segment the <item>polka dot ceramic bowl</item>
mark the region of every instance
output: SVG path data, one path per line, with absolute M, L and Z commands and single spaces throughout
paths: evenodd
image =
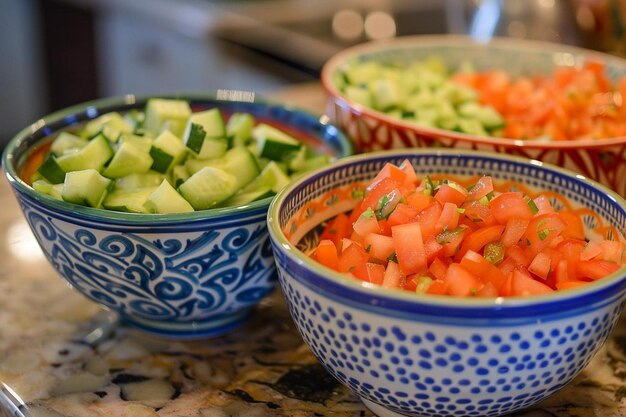
M 22 177 L 29 157 L 45 147 L 58 132 L 113 111 L 124 112 L 135 109 L 144 110 L 147 99 L 130 95 L 122 98 L 112 98 L 81 104 L 46 117 L 20 132 L 6 147 L 3 156 L 3 167 L 26 219 L 48 260 L 66 281 L 88 298 L 118 313 L 125 322 L 150 333 L 171 338 L 196 338 L 218 335 L 232 330 L 248 317 L 254 306 L 275 287 L 275 267 L 266 226 L 266 217 L 271 197 L 240 206 L 173 214 L 142 214 L 111 211 L 72 204 L 37 192 Z M 258 120 L 277 125 L 300 138 L 318 152 L 340 157 L 351 154 L 351 146 L 341 131 L 314 115 L 277 104 L 266 103 L 249 94 L 223 91 L 213 94 L 175 96 L 188 101 L 194 111 L 218 108 L 227 115 L 236 112 L 250 113 Z
M 470 62 L 479 70 L 498 68 L 503 69 L 514 76 L 534 74 L 551 74 L 556 66 L 581 66 L 588 58 L 605 64 L 607 77 L 614 83 L 626 74 L 626 60 L 597 52 L 563 45 L 524 40 L 506 39 L 494 39 L 487 43 L 479 43 L 469 37 L 452 35 L 402 37 L 391 40 L 371 42 L 349 48 L 332 57 L 325 65 L 322 72 L 322 83 L 329 96 L 327 111 L 332 121 L 345 131 L 354 142 L 358 152 L 377 150 L 436 146 L 441 147 L 487 151 L 518 155 L 558 165 L 574 171 L 600 182 L 625 196 L 626 192 L 626 136 L 597 140 L 590 139 L 571 141 L 521 140 L 465 134 L 449 130 L 425 127 L 412 122 L 395 118 L 361 105 L 347 98 L 341 88 L 344 69 L 355 63 L 371 62 L 404 63 L 436 56 L 441 58 L 449 67 L 456 68 L 464 62 Z
M 623 310 L 626 298 L 626 266 L 606 278 L 582 288 L 558 292 L 547 296 L 477 299 L 436 296 L 420 297 L 401 291 L 389 290 L 349 278 L 323 267 L 307 257 L 305 252 L 316 244 L 322 222 L 355 206 L 355 200 L 350 191 L 355 183 L 371 179 L 387 161 L 398 164 L 407 157 L 419 175 L 439 174 L 463 177 L 491 174 L 496 184 L 506 182 L 531 194 L 544 190 L 550 191 L 552 203 L 558 208 L 567 206 L 581 213 L 588 237 L 596 235 L 624 238 L 626 234 L 626 201 L 603 186 L 558 168 L 519 158 L 453 150 L 408 150 L 376 153 L 349 158 L 301 179 L 280 193 L 271 204 L 268 216 L 270 233 L 282 288 L 294 321 L 308 346 L 331 374 L 359 395 L 368 407 L 380 416 L 500 416 L 531 405 L 559 390 L 581 371 L 608 337 Z

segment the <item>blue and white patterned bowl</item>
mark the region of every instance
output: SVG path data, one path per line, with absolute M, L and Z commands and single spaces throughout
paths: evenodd
M 435 296 L 419 297 L 405 292 L 385 289 L 345 277 L 310 260 L 305 252 L 315 244 L 319 223 L 355 206 L 348 194 L 331 190 L 349 189 L 351 184 L 372 178 L 387 161 L 398 164 L 408 157 L 420 175 L 443 174 L 461 177 L 490 174 L 496 182 L 514 181 L 531 190 L 549 190 L 563 195 L 566 200 L 552 199 L 557 208 L 566 201 L 574 208 L 588 208 L 598 212 L 598 217 L 586 214 L 583 219 L 588 236 L 598 233 L 617 233 L 626 236 L 626 200 L 604 187 L 559 168 L 524 159 L 466 151 L 442 150 L 406 150 L 369 154 L 345 159 L 334 165 L 314 172 L 283 190 L 272 203 L 268 215 L 268 224 L 282 288 L 294 321 L 308 346 L 330 373 L 360 396 L 367 406 L 380 416 L 499 416 L 538 402 L 563 387 L 583 369 L 610 334 L 626 302 L 626 266 L 606 278 L 581 288 L 563 291 L 546 296 L 476 299 Z
M 80 206 L 53 199 L 34 190 L 18 176 L 29 155 L 48 141 L 51 134 L 111 111 L 124 111 L 145 106 L 145 98 L 127 97 L 101 100 L 80 105 L 52 114 L 20 132 L 6 147 L 3 157 L 3 166 L 24 214 L 45 254 L 56 270 L 75 288 L 87 297 L 116 311 L 128 323 L 158 335 L 180 338 L 194 338 L 221 334 L 240 324 L 257 302 L 275 287 L 275 268 L 266 225 L 266 216 L 271 197 L 244 206 L 179 214 L 149 215 L 115 212 Z M 276 123 L 309 138 L 313 147 L 339 157 L 351 154 L 350 141 L 338 130 L 312 114 L 253 99 L 236 101 L 209 95 L 187 95 L 176 97 L 187 99 L 194 109 L 218 107 L 226 112 L 247 112 L 264 121 Z

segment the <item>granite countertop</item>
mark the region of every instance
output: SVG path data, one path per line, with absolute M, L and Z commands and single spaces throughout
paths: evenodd
M 372 416 L 359 400 L 332 378 L 318 363 L 301 340 L 293 325 L 279 290 L 264 301 L 248 323 L 224 337 L 186 343 L 154 339 L 125 327 L 112 313 L 103 310 L 68 287 L 47 263 L 28 227 L 3 175 L 0 181 L 0 381 L 0 416 L 67 417 L 131 416 L 136 417 L 236 417 L 290 416 L 297 417 L 332 416 Z M 581 375 L 570 385 L 538 406 L 514 415 L 530 417 L 556 416 L 560 417 L 587 416 L 617 417 L 626 415 L 626 322 L 622 320 L 613 336 Z M 324 100 L 321 89 L 316 83 L 274 93 L 270 98 L 295 104 L 322 113 Z

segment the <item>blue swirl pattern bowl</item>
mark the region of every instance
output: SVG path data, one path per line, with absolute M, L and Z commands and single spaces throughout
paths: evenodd
M 36 192 L 18 176 L 29 156 L 48 141 L 51 134 L 110 112 L 144 108 L 146 99 L 127 96 L 86 103 L 52 114 L 20 132 L 7 146 L 3 155 L 3 166 L 25 216 L 43 251 L 53 266 L 73 287 L 92 300 L 118 312 L 127 323 L 157 335 L 178 338 L 193 338 L 217 335 L 228 331 L 242 322 L 256 303 L 275 287 L 275 268 L 266 225 L 266 216 L 271 197 L 244 206 L 176 214 L 141 214 L 114 212 L 70 204 Z M 245 101 L 218 99 L 215 95 L 187 96 L 178 97 L 187 99 L 195 110 L 218 107 L 225 112 L 247 112 L 264 121 L 278 124 L 301 134 L 315 149 L 339 157 L 351 154 L 351 147 L 346 137 L 333 126 L 308 113 L 255 100 Z
M 271 204 L 268 216 L 268 226 L 278 268 L 279 279 L 293 319 L 303 338 L 317 358 L 335 378 L 358 394 L 367 406 L 379 416 L 499 416 L 530 406 L 562 388 L 583 369 L 610 334 L 626 303 L 626 266 L 605 278 L 581 288 L 557 292 L 547 296 L 477 299 L 440 296 L 417 296 L 402 291 L 390 290 L 343 276 L 316 263 L 305 254 L 317 243 L 320 223 L 355 206 L 348 191 L 353 183 L 371 179 L 388 161 L 399 165 L 406 157 L 413 165 L 418 175 L 443 174 L 463 177 L 490 174 L 496 182 L 516 182 L 534 191 L 547 190 L 564 195 L 564 200 L 552 199 L 557 208 L 567 201 L 574 208 L 593 209 L 599 216 L 583 215 L 587 236 L 606 233 L 626 235 L 626 200 L 599 184 L 559 168 L 524 159 L 466 151 L 442 150 L 406 150 L 370 154 L 348 158 L 310 174 L 284 189 Z

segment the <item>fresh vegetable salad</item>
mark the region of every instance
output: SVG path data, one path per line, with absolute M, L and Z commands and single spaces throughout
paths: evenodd
M 473 297 L 521 296 L 547 293 L 582 286 L 611 274 L 623 265 L 625 245 L 620 240 L 586 240 L 580 216 L 573 210 L 555 210 L 545 195 L 532 198 L 519 191 L 496 191 L 492 178 L 485 176 L 466 186 L 449 179 L 418 178 L 412 166 L 406 160 L 400 167 L 388 163 L 364 190 L 354 190 L 364 196 L 351 213 L 339 215 L 327 224 L 311 257 L 327 267 L 357 279 L 384 287 L 400 289 L 415 293 Z
M 111 210 L 138 213 L 178 213 L 220 207 L 238 206 L 271 196 L 287 184 L 292 177 L 330 162 L 327 155 L 318 155 L 297 138 L 272 125 L 260 122 L 248 113 L 222 114 L 218 108 L 193 113 L 187 100 L 155 99 L 147 100 L 145 111 L 131 111 L 125 114 L 114 112 L 105 114 L 86 123 L 80 130 L 59 132 L 49 145 L 33 155 L 22 173 L 22 178 L 30 182 L 35 190 L 72 203 Z
M 390 116 L 427 127 L 446 129 L 468 134 L 523 139 L 561 140 L 597 139 L 626 136 L 626 75 L 614 84 L 607 78 L 603 64 L 590 60 L 581 67 L 557 67 L 551 76 L 541 75 L 514 77 L 502 70 L 475 71 L 470 63 L 452 71 L 437 57 L 405 65 L 387 64 L 374 61 L 353 63 L 343 71 L 339 86 L 347 98 L 359 104 L 385 113 Z

